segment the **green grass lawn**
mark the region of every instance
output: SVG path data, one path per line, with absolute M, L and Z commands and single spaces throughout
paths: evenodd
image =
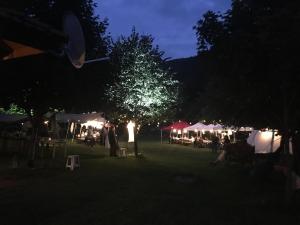
M 276 225 L 281 224 L 300 224 L 300 208 L 296 205 L 291 211 L 282 207 L 283 187 L 276 182 L 278 180 L 271 178 L 258 182 L 251 177 L 248 170 L 239 165 L 224 164 L 213 167 L 208 163 L 215 159 L 217 155 L 205 149 L 202 150 L 184 146 L 164 144 L 149 141 L 138 144 L 143 157 L 137 159 L 133 157 L 121 158 L 110 158 L 106 149 L 99 146 L 91 148 L 76 144 L 69 144 L 68 149 L 69 154 L 80 154 L 81 168 L 72 172 L 64 168 L 64 161 L 61 152 L 55 162 L 47 161 L 48 168 L 28 169 L 24 167 L 14 170 L 8 168 L 4 162 L 0 168 L 0 179 L 8 184 L 0 189 L 0 225 L 7 225 L 13 224 L 20 225 L 52 224 L 57 225 L 97 224 L 110 225 L 141 225 L 154 224 L 161 225 L 174 224 L 178 225 L 241 224 L 255 224 L 259 225 L 268 224 Z

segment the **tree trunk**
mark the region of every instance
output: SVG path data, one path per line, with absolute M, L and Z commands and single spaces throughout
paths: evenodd
M 285 156 L 287 171 L 285 189 L 285 204 L 288 208 L 291 205 L 294 193 L 293 184 L 294 184 L 293 175 L 293 162 L 294 164 L 293 156 L 290 154 L 289 149 L 289 139 L 288 132 L 284 132 L 283 136 L 284 154 Z
M 134 151 L 135 157 L 138 157 L 138 139 L 137 141 L 138 137 L 138 132 L 136 126 L 134 129 Z
M 294 193 L 293 186 L 293 178 L 292 174 L 293 166 L 293 157 L 290 153 L 289 142 L 290 135 L 289 128 L 289 111 L 287 95 L 287 90 L 285 86 L 284 85 L 283 94 L 283 136 L 282 134 L 283 141 L 282 139 L 284 155 L 286 162 L 287 172 L 286 176 L 285 193 L 285 199 L 284 197 L 286 207 L 288 207 L 291 205 Z

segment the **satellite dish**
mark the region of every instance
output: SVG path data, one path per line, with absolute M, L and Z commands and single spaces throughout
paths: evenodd
M 64 33 L 68 36 L 68 41 L 65 47 L 65 52 L 67 55 L 69 59 L 75 68 L 81 68 L 85 62 L 85 41 L 83 32 L 79 21 L 77 17 L 71 12 L 67 12 L 64 16 L 63 21 L 63 29 Z
M 3 31 L 0 36 L 0 61 L 44 53 L 49 53 L 57 57 L 67 56 L 72 64 L 76 68 L 80 68 L 85 64 L 109 60 L 109 57 L 97 58 L 85 61 L 85 57 L 86 53 L 84 36 L 81 25 L 75 14 L 69 11 L 64 14 L 63 21 L 63 30 L 56 30 L 47 24 L 31 18 L 21 13 L 11 10 L 0 8 L 0 17 L 1 25 L 4 25 Z M 10 32 L 5 32 L 7 30 Z

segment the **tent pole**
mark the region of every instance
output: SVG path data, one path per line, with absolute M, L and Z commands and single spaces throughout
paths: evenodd
M 271 140 L 270 153 L 273 153 L 274 137 L 274 129 L 272 129 L 272 136 Z
M 75 134 L 77 126 L 77 123 L 75 123 L 73 132 L 72 143 L 74 142 Z
M 162 143 L 162 128 L 161 130 L 161 145 Z
M 69 131 L 70 121 L 68 121 L 67 130 L 65 138 L 64 152 L 64 156 L 66 159 L 67 155 L 67 147 L 66 149 L 67 142 L 67 138 Z

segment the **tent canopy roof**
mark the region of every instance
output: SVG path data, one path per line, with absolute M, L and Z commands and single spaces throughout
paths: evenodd
M 105 118 L 103 117 L 103 113 L 98 113 L 80 114 L 73 114 L 61 113 L 57 113 L 56 116 L 56 120 L 59 122 L 65 122 L 65 123 L 69 121 L 73 122 L 77 122 L 84 123 L 88 121 L 92 121 L 105 122 Z
M 170 130 L 174 129 L 181 130 L 189 126 L 189 124 L 187 122 L 183 121 L 179 121 L 177 122 L 176 122 L 168 126 L 164 127 L 162 127 L 162 130 Z
M 195 124 L 186 128 L 184 128 L 188 131 L 189 131 L 200 130 L 198 131 L 205 129 L 206 127 L 206 125 L 202 123 L 199 122 Z
M 186 128 L 186 130 L 191 131 L 193 131 L 197 129 L 198 131 L 202 131 L 202 130 L 206 131 L 215 130 L 222 130 L 224 129 L 222 125 L 220 124 L 215 124 L 217 125 L 212 124 L 206 125 L 202 123 L 199 122 L 195 124 Z
M 62 113 L 47 113 L 45 116 L 48 118 L 55 116 L 56 121 L 59 122 L 65 123 L 72 122 L 85 123 L 88 121 L 96 121 L 105 123 L 106 119 L 105 121 L 104 114 L 102 113 L 94 113 L 80 114 Z

